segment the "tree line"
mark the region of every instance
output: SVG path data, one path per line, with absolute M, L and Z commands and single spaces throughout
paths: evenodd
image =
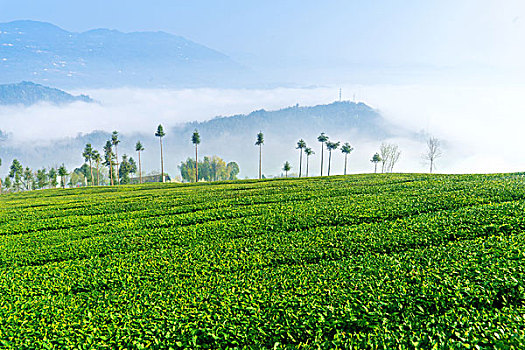
M 348 156 L 355 150 L 347 141 L 343 144 L 339 141 L 335 142 L 331 141 L 329 137 L 323 132 L 317 137 L 317 141 L 321 143 L 320 172 L 320 176 L 323 176 L 324 166 L 324 153 L 325 147 L 328 154 L 328 160 L 327 175 L 330 176 L 331 169 L 332 151 L 336 150 L 340 147 L 341 152 L 344 156 L 344 167 L 343 174 L 347 175 Z M 374 164 L 374 173 L 377 173 L 377 166 L 381 162 L 381 173 L 392 173 L 395 165 L 400 158 L 401 152 L 397 144 L 382 143 L 378 152 L 373 155 L 370 161 Z M 433 173 L 434 161 L 442 155 L 440 141 L 436 138 L 430 136 L 427 142 L 427 150 L 422 156 L 424 160 L 428 161 L 430 165 L 430 173 Z M 297 143 L 296 149 L 299 149 L 299 168 L 298 177 L 302 177 L 303 159 L 303 153 L 306 159 L 306 171 L 305 176 L 309 177 L 309 157 L 315 153 L 306 143 L 302 138 Z M 255 145 L 259 147 L 259 179 L 262 179 L 262 147 L 264 143 L 264 134 L 260 131 L 257 135 Z M 289 161 L 285 161 L 282 170 L 287 178 L 292 167 Z
M 9 173 L 2 183 L 0 178 L 0 190 L 4 189 L 16 191 L 62 187 L 113 185 L 130 184 L 132 175 L 138 175 L 138 183 L 143 183 L 142 165 L 141 154 L 145 149 L 140 140 L 136 142 L 135 147 L 139 163 L 124 153 L 119 161 L 118 155 L 119 135 L 117 131 L 113 131 L 103 148 L 103 155 L 90 144 L 86 144 L 82 153 L 85 163 L 69 173 L 64 164 L 48 169 L 43 168 L 34 172 L 28 167 L 24 168 L 18 160 L 14 159 L 9 169 Z M 190 139 L 195 148 L 195 158 L 189 157 L 178 166 L 182 179 L 187 182 L 235 180 L 240 171 L 239 166 L 236 162 L 227 162 L 216 156 L 205 156 L 202 160 L 198 160 L 198 147 L 201 142 L 200 133 L 195 129 Z M 344 156 L 344 165 L 343 174 L 347 174 L 348 157 L 355 150 L 348 142 L 332 141 L 323 131 L 316 139 L 320 144 L 320 173 L 323 177 L 325 167 L 324 152 L 328 151 L 327 170 L 327 176 L 331 174 L 332 152 L 339 149 Z M 393 168 L 400 158 L 401 152 L 396 144 L 382 143 L 379 149 L 370 160 L 374 165 L 374 173 L 378 173 L 378 164 L 382 173 L 393 172 Z M 309 158 L 316 153 L 306 143 L 303 138 L 297 142 L 295 149 L 299 150 L 299 177 L 303 177 L 303 166 L 305 162 L 305 169 L 304 176 L 308 177 L 310 166 Z M 440 142 L 437 138 L 431 137 L 427 141 L 427 151 L 423 154 L 423 158 L 430 163 L 430 174 L 434 170 L 434 161 L 442 155 Z M 154 134 L 159 140 L 160 167 L 161 171 L 156 181 L 165 182 L 166 176 L 164 169 L 163 139 L 166 135 L 163 126 L 159 124 Z M 258 148 L 259 160 L 258 179 L 263 178 L 262 169 L 262 151 L 264 143 L 264 135 L 261 130 L 256 136 L 255 144 Z M 282 169 L 287 177 L 292 168 L 290 161 L 285 161 Z M 107 175 L 102 171 L 105 167 Z

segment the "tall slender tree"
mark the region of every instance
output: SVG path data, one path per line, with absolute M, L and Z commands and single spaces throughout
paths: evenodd
M 112 146 L 112 141 L 110 140 L 109 139 L 104 147 L 104 155 L 105 165 L 109 168 L 110 178 L 110 183 L 112 187 L 114 185 L 114 181 L 113 162 L 114 156 Z
M 328 141 L 326 144 L 327 149 L 329 152 L 328 172 L 328 176 L 330 176 L 331 160 L 331 152 L 339 147 L 340 143 L 341 142 L 333 142 Z
M 374 173 L 377 173 L 377 164 L 382 161 L 381 157 L 380 157 L 379 153 L 376 152 L 373 156 L 371 160 L 370 160 L 373 164 L 374 162 Z
M 317 139 L 322 144 L 321 147 L 321 165 L 320 176 L 323 176 L 323 161 L 324 145 L 329 139 L 329 138 L 324 132 L 320 134 Z
M 198 146 L 200 143 L 200 136 L 197 130 L 198 129 L 195 129 L 192 135 L 192 142 L 195 146 L 195 182 L 198 182 Z
M 157 130 L 155 134 L 156 137 L 159 137 L 160 146 L 161 166 L 161 180 L 164 184 L 165 181 L 164 176 L 163 155 L 163 152 L 162 139 L 165 135 L 162 125 L 159 124 Z
M 65 188 L 66 182 L 66 178 L 68 174 L 67 170 L 64 164 L 62 164 L 59 168 L 58 170 L 58 174 L 61 178 L 62 187 Z
M 304 152 L 306 155 L 306 162 L 307 160 L 306 169 L 306 177 L 310 176 L 309 175 L 309 157 L 315 153 L 311 148 L 307 147 L 306 147 L 304 151 Z
M 91 177 L 91 183 L 92 187 L 94 185 L 94 181 L 92 165 L 93 155 L 93 149 L 91 144 L 89 143 L 87 144 L 86 145 L 83 154 L 82 154 L 86 162 L 89 162 L 90 173 Z
M 92 157 L 92 158 L 96 165 L 97 180 L 96 185 L 99 186 L 100 184 L 100 173 L 99 169 L 100 167 L 101 157 L 100 153 L 96 150 L 93 150 Z
M 112 136 L 112 140 L 111 138 L 112 143 L 115 148 L 116 169 L 116 171 L 117 177 L 116 175 L 117 184 L 120 184 L 119 178 L 118 173 L 119 175 L 119 166 L 118 149 L 118 145 L 120 142 L 120 140 L 118 138 L 118 133 L 117 131 L 113 131 Z
M 138 165 L 139 171 L 139 183 L 142 183 L 142 179 L 141 162 L 141 152 L 144 151 L 144 148 L 140 141 L 137 141 L 135 148 L 138 154 L 138 158 L 139 166 Z
M 307 148 L 306 147 L 306 142 L 302 139 L 301 139 L 297 142 L 297 146 L 296 149 L 299 149 L 300 153 L 300 160 L 299 173 L 299 177 L 301 177 L 302 169 L 302 161 L 303 149 Z
M 0 193 L 2 193 L 2 181 L 0 177 Z M 2 165 L 2 161 L 0 158 L 0 167 Z
M 264 136 L 262 132 L 260 131 L 257 135 L 257 139 L 255 143 L 256 146 L 259 146 L 259 179 L 263 178 L 262 177 L 262 146 L 264 143 Z
M 348 142 L 344 144 L 343 144 L 341 148 L 342 153 L 345 155 L 344 171 L 344 175 L 346 175 L 347 165 L 347 158 L 348 156 L 354 149 Z
M 284 170 L 286 175 L 285 175 L 287 178 L 288 171 L 292 170 L 291 169 L 291 166 L 289 162 L 287 161 L 286 161 L 283 166 L 283 172 Z

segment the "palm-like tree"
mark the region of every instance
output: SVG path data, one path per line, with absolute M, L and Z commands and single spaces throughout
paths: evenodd
M 326 144 L 327 150 L 329 151 L 329 155 L 328 172 L 328 176 L 330 176 L 331 157 L 331 152 L 339 147 L 340 143 L 341 142 L 333 142 L 327 141 Z
M 100 163 L 102 159 L 100 154 L 97 150 L 93 150 L 92 154 L 92 158 L 96 165 L 97 181 L 97 186 L 99 186 L 100 182 L 100 176 L 99 169 Z
M 324 132 L 320 134 L 317 139 L 322 144 L 321 147 L 321 169 L 320 174 L 322 177 L 323 173 L 323 157 L 324 143 L 326 143 L 329 139 L 329 138 L 326 134 L 325 136 Z
M 284 170 L 286 175 L 285 175 L 287 178 L 288 171 L 292 170 L 291 169 L 291 166 L 289 162 L 287 161 L 286 161 L 283 166 L 283 172 Z
M 195 181 L 198 182 L 198 144 L 200 144 L 200 136 L 197 130 L 198 129 L 195 129 L 192 135 L 192 142 L 195 146 Z
M 262 173 L 261 169 L 262 165 L 262 146 L 264 143 L 264 136 L 262 132 L 259 132 L 257 135 L 257 139 L 255 145 L 258 146 L 259 146 L 259 179 L 263 178 L 262 177 Z
M 62 186 L 65 190 L 66 181 L 66 177 L 68 174 L 67 170 L 64 164 L 63 164 L 59 167 L 58 172 L 58 173 L 61 178 Z
M 374 162 L 374 173 L 377 173 L 377 164 L 382 161 L 382 159 L 379 154 L 379 153 L 376 152 L 373 156 L 371 160 L 370 160 L 373 164 Z
M 295 148 L 300 150 L 300 162 L 299 173 L 299 177 L 301 177 L 302 169 L 302 159 L 303 149 L 306 148 L 306 142 L 302 139 L 301 139 L 297 142 L 297 147 Z
M 165 135 L 162 125 L 159 124 L 157 130 L 155 134 L 156 137 L 159 137 L 160 145 L 161 165 L 161 181 L 164 182 L 164 175 L 163 158 L 163 154 L 162 139 Z
M 118 173 L 119 175 L 119 169 L 118 150 L 118 145 L 120 142 L 120 140 L 118 140 L 118 133 L 117 131 L 113 131 L 112 136 L 112 143 L 115 148 L 116 167 L 116 175 L 117 173 L 116 179 L 117 184 L 119 184 L 120 183 Z
M 94 180 L 93 173 L 92 165 L 93 153 L 93 149 L 91 144 L 89 143 L 87 144 L 86 145 L 83 154 L 82 154 L 86 162 L 89 162 L 90 171 L 91 175 L 91 183 L 93 186 L 93 178 Z
M 344 144 L 343 144 L 341 148 L 342 153 L 345 155 L 344 173 L 344 175 L 346 175 L 347 163 L 347 157 L 354 149 L 348 142 Z
M 307 147 L 304 150 L 304 154 L 305 152 L 307 160 L 306 169 L 306 177 L 308 177 L 309 169 L 309 157 L 315 153 L 311 148 Z
M 110 140 L 109 139 L 104 147 L 105 156 L 105 165 L 109 168 L 110 176 L 110 181 L 112 187 L 114 185 L 113 170 L 113 162 L 114 156 L 112 148 L 112 141 Z
M 135 147 L 138 154 L 139 168 L 139 182 L 142 183 L 142 179 L 141 164 L 141 152 L 144 151 L 144 148 L 140 141 L 137 141 L 136 146 L 137 147 Z

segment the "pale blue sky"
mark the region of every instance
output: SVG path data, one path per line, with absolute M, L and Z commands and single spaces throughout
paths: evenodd
M 525 58 L 525 0 L 437 0 L 433 1 L 405 0 L 394 1 L 390 0 L 354 1 L 346 0 L 282 0 L 250 1 L 224 0 L 220 1 L 186 0 L 110 0 L 73 1 L 55 0 L 38 1 L 24 0 L 0 0 L 0 23 L 24 18 L 51 22 L 71 32 L 103 27 L 124 31 L 161 30 L 180 35 L 223 52 L 250 66 L 284 70 L 301 68 L 300 74 L 304 74 L 308 69 L 326 71 L 351 67 L 377 77 L 390 70 L 423 72 L 460 71 L 466 74 L 514 77 L 523 73 Z

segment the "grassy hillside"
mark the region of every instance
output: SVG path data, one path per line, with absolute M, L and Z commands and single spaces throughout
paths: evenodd
M 525 182 L 521 175 L 398 175 L 393 174 L 264 181 L 242 181 L 228 184 L 162 185 L 46 191 L 0 196 L 0 340 L 6 348 L 70 348 L 82 342 L 86 348 L 218 348 L 250 346 L 268 348 L 333 348 L 341 346 L 400 348 L 466 347 L 525 346 Z

